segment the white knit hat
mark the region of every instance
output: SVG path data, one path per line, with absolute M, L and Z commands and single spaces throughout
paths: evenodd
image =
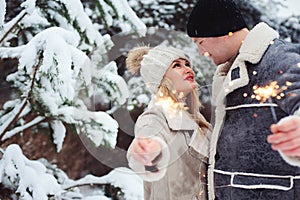
M 167 46 L 157 46 L 151 49 L 150 49 L 148 53 L 147 54 L 143 56 L 143 58 L 141 62 L 140 73 L 148 89 L 153 93 L 157 93 L 158 89 L 165 74 L 170 65 L 176 60 L 180 58 L 181 58 L 185 59 L 189 61 L 189 59 L 186 54 L 182 51 L 173 47 Z

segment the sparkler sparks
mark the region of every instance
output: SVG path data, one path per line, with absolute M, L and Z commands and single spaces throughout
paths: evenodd
M 203 55 L 206 57 L 209 57 L 210 56 L 209 52 L 205 52 Z
M 177 114 L 181 114 L 182 109 L 183 110 L 187 110 L 189 108 L 185 106 L 185 103 L 181 102 L 176 102 L 169 96 L 165 96 L 161 93 L 159 93 L 159 94 L 155 96 L 155 105 L 159 105 L 160 106 L 164 109 L 168 111 L 168 113 L 172 116 L 176 116 Z M 183 98 L 183 94 L 180 93 L 179 96 L 179 98 Z
M 253 89 L 254 95 L 252 95 L 252 98 L 254 98 L 258 100 L 262 103 L 263 103 L 268 99 L 272 97 L 276 97 L 277 99 L 281 99 L 282 95 L 285 95 L 281 92 L 285 89 L 287 89 L 284 87 L 280 88 L 276 81 L 274 81 L 269 84 L 271 85 L 268 85 L 260 87 L 257 85 L 253 86 Z
M 271 98 L 281 99 L 284 95 L 283 91 L 287 89 L 287 87 L 288 85 L 289 87 L 292 83 L 287 81 L 286 83 L 287 86 L 286 86 L 279 87 L 279 84 L 278 86 L 277 81 L 273 81 L 268 85 L 260 87 L 257 85 L 253 86 L 253 90 L 254 94 L 251 97 L 256 99 L 262 103 L 266 102 L 267 100 L 269 103 L 273 103 Z M 273 105 L 270 106 L 270 107 L 273 118 L 276 123 L 277 121 L 277 117 Z

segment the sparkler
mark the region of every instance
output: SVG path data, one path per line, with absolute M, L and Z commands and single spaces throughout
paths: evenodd
M 174 115 L 178 114 L 178 111 L 187 110 L 188 108 L 186 107 L 184 102 L 176 102 L 169 96 L 165 96 L 161 93 L 159 93 L 159 94 L 155 96 L 155 105 L 158 105 L 165 109 L 173 116 L 176 116 Z M 180 93 L 179 96 L 179 98 L 183 98 L 183 94 Z M 176 92 L 174 91 L 173 93 L 175 94 Z M 181 113 L 181 112 L 179 113 L 180 115 Z
M 253 90 L 254 94 L 251 97 L 256 99 L 263 103 L 267 101 L 271 104 L 273 103 L 272 101 L 272 97 L 275 98 L 280 99 L 285 96 L 284 95 L 283 91 L 287 89 L 287 86 L 278 87 L 280 86 L 277 83 L 277 81 L 273 81 L 268 85 L 260 87 L 257 85 L 253 86 Z M 272 115 L 274 121 L 277 122 L 277 117 L 275 112 L 274 105 L 270 105 L 270 107 Z M 290 85 L 291 84 L 290 82 L 286 82 L 286 85 Z

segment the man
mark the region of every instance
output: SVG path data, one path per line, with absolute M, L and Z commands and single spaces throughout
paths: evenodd
M 300 199 L 300 136 L 300 45 L 280 40 L 277 32 L 264 23 L 259 23 L 252 30 L 248 29 L 238 8 L 232 0 L 199 0 L 189 16 L 187 27 L 187 33 L 197 45 L 200 55 L 209 56 L 218 67 L 213 80 L 213 98 L 216 108 L 216 119 L 211 141 L 209 174 L 208 178 L 209 198 L 221 200 L 261 199 L 268 200 L 285 200 Z M 268 86 L 273 86 L 275 92 L 273 96 L 266 93 L 257 93 Z

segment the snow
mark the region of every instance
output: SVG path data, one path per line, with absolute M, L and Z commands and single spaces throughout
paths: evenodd
M 26 13 L 30 14 L 31 13 L 35 10 L 35 4 L 36 0 L 27 0 L 21 4 L 21 7 L 25 8 L 26 12 Z
M 112 3 L 116 6 L 117 12 L 118 14 L 127 18 L 133 25 L 140 36 L 145 36 L 147 29 L 146 25 L 137 17 L 135 13 L 128 4 L 129 3 L 125 0 L 111 0 Z M 122 31 L 122 32 L 129 33 L 131 30 L 131 26 L 128 25 L 124 23 L 120 23 L 119 26 L 121 27 Z
M 77 184 L 100 183 L 109 183 L 116 187 L 117 187 L 121 188 L 123 192 L 124 190 L 124 195 L 125 199 L 132 200 L 142 200 L 144 199 L 143 190 L 143 180 L 134 172 L 130 169 L 125 167 L 118 167 L 120 168 L 116 168 L 106 175 L 101 177 L 96 177 L 92 175 L 88 175 L 81 179 L 67 185 L 64 187 L 73 187 L 71 186 Z
M 0 31 L 2 27 L 3 26 L 5 17 L 6 9 L 6 1 L 4 0 L 0 0 Z
M 24 125 L 18 126 L 13 129 L 9 131 L 7 131 L 2 139 L 2 141 L 7 139 L 13 136 L 18 133 L 22 132 L 22 131 L 27 129 L 35 125 L 36 125 L 42 121 L 45 120 L 45 117 L 43 117 L 39 116 L 35 118 L 29 122 L 28 122 Z
M 116 168 L 106 175 L 101 177 L 96 177 L 92 175 L 88 175 L 78 180 L 70 180 L 65 174 L 61 174 L 57 169 L 46 168 L 46 162 L 29 160 L 24 156 L 20 147 L 15 144 L 10 144 L 3 153 L 3 157 L 0 161 L 0 183 L 7 187 L 14 189 L 20 194 L 20 199 L 29 200 L 48 200 L 48 196 L 51 195 L 57 199 L 67 199 L 72 197 L 76 197 L 84 200 L 99 199 L 106 200 L 110 198 L 105 197 L 102 190 L 86 191 L 87 192 L 78 193 L 78 186 L 85 185 L 110 184 L 121 189 L 124 194 L 124 198 L 130 200 L 143 200 L 143 180 L 128 168 L 124 167 Z M 51 174 L 51 170 L 55 171 L 55 176 Z M 63 177 L 63 180 L 57 181 Z
M 55 194 L 61 190 L 60 186 L 52 175 L 46 173 L 46 167 L 42 164 L 40 162 L 28 160 L 23 154 L 19 146 L 15 144 L 11 144 L 13 145 L 8 146 L 0 162 L 0 171 L 1 183 L 7 186 L 13 185 L 17 186 L 17 190 L 20 194 L 20 198 L 25 200 L 29 199 L 38 200 L 46 200 L 48 199 L 47 195 Z M 33 199 L 31 198 L 28 192 L 32 192 Z
M 112 147 L 115 147 L 117 141 L 116 140 L 118 129 L 118 125 L 117 121 L 110 117 L 107 113 L 103 112 L 94 112 L 69 106 L 64 106 L 64 107 L 59 108 L 57 115 L 63 116 L 64 121 L 70 124 L 75 124 L 78 131 L 78 133 L 82 133 L 87 135 L 92 141 L 96 146 L 103 145 L 108 145 Z
M 54 121 L 50 123 L 51 127 L 51 128 L 53 131 L 53 143 L 56 144 L 57 152 L 60 152 L 62 148 L 63 142 L 66 135 L 66 129 L 62 122 L 57 120 L 54 120 Z
M 37 9 L 34 9 L 32 13 L 28 14 L 24 17 L 22 21 L 22 25 L 25 27 L 37 27 L 42 25 L 45 26 L 45 27 L 50 25 L 48 21 L 45 18 L 41 17 L 41 15 Z
M 150 99 L 148 98 L 150 97 L 145 94 L 142 94 L 138 96 L 137 97 L 138 102 L 142 103 L 140 104 L 145 104 L 145 105 L 149 103 Z
M 85 32 L 90 41 L 95 43 L 98 46 L 100 46 L 106 42 L 104 41 L 103 40 L 103 36 L 95 29 L 94 28 L 92 22 L 88 16 L 84 11 L 83 5 L 82 4 L 80 0 L 60 0 L 60 2 L 64 3 L 69 13 L 71 19 L 72 19 L 76 20 L 82 32 Z
M 68 0 L 48 1 L 46 5 L 51 8 L 63 4 L 66 8 L 68 19 L 62 14 L 65 10 L 61 9 L 55 10 L 38 8 L 35 0 L 26 0 L 21 5 L 23 9 L 17 16 L 7 23 L 4 22 L 6 5 L 4 0 L 0 0 L 0 38 L 20 19 L 20 29 L 24 29 L 24 39 L 13 33 L 8 34 L 0 49 L 0 58 L 15 58 L 19 61 L 18 66 L 18 71 L 12 73 L 7 77 L 22 94 L 17 100 L 6 103 L 3 107 L 6 115 L 0 116 L 1 133 L 7 131 L 0 137 L 4 140 L 18 133 L 47 119 L 53 131 L 52 138 L 58 152 L 62 149 L 63 142 L 66 136 L 66 128 L 63 123 L 75 125 L 79 133 L 86 134 L 96 146 L 102 145 L 115 147 L 117 141 L 118 123 L 106 112 L 99 112 L 89 111 L 78 97 L 78 92 L 82 90 L 88 91 L 87 97 L 93 96 L 92 89 L 92 80 L 98 79 L 102 84 L 102 91 L 109 91 L 111 95 L 107 100 L 112 101 L 119 106 L 125 103 L 129 93 L 126 82 L 118 73 L 116 63 L 112 62 L 105 66 L 100 66 L 99 70 L 94 69 L 90 59 L 85 51 L 98 47 L 101 55 L 105 55 L 108 49 L 113 45 L 109 34 L 102 36 L 86 13 L 80 0 Z M 18 145 L 13 144 L 7 148 L 0 162 L 0 171 L 1 183 L 6 186 L 11 187 L 20 194 L 20 199 L 35 199 L 39 200 L 48 199 L 48 195 L 61 196 L 62 188 L 53 175 L 48 173 L 46 167 L 38 161 L 31 161 L 26 158 Z M 134 29 L 139 35 L 145 35 L 146 27 L 129 6 L 126 0 L 113 0 L 110 5 L 101 0 L 106 14 L 106 23 L 110 25 L 116 25 L 121 28 L 123 32 L 130 32 Z M 121 187 L 127 199 L 143 199 L 142 180 L 133 173 L 123 169 L 112 173 L 101 179 L 107 183 L 113 182 L 117 187 Z M 37 112 L 37 116 L 30 121 L 23 120 L 22 117 L 40 107 L 44 109 Z M 97 199 L 109 199 L 100 194 L 95 194 L 82 199 L 94 199 L 97 195 Z M 17 47 L 11 47 L 8 41 L 12 39 L 18 40 Z M 10 122 L 14 121 L 17 113 L 21 113 L 17 117 L 17 126 L 10 126 Z M 57 26 L 53 27 L 52 22 L 45 17 L 48 13 Z M 81 197 L 77 192 L 74 196 Z M 115 15 L 119 15 L 117 21 Z M 26 28 L 32 28 L 29 32 Z M 33 101 L 28 101 L 29 97 Z
M 121 105 L 125 103 L 127 98 L 129 97 L 129 93 L 127 85 L 125 81 L 122 77 L 118 75 L 117 68 L 118 70 L 116 63 L 113 61 L 109 63 L 100 71 L 100 73 L 98 77 L 101 79 L 105 79 L 110 80 L 110 84 L 115 84 L 116 86 L 117 91 L 112 92 L 111 97 L 113 99 L 117 101 L 117 103 Z
M 111 199 L 104 196 L 100 196 L 94 195 L 96 196 L 91 196 L 83 198 L 82 200 L 96 200 L 94 199 L 101 200 L 111 200 Z
M 282 4 L 286 6 L 287 7 L 281 7 L 281 8 L 278 13 L 278 16 L 282 16 L 287 17 L 293 15 L 300 15 L 300 1 L 298 0 L 284 0 L 280 2 L 282 3 Z
M 18 82 L 18 78 L 27 74 L 32 77 L 35 73 L 35 81 L 39 83 L 31 95 L 34 95 L 44 107 L 47 115 L 59 117 L 69 123 L 79 126 L 78 130 L 86 134 L 94 142 L 96 146 L 103 145 L 115 146 L 118 127 L 117 122 L 110 117 L 107 113 L 87 111 L 84 107 L 80 109 L 70 107 L 69 113 L 66 105 L 78 98 L 78 89 L 83 86 L 88 87 L 91 85 L 92 76 L 97 76 L 97 74 L 92 74 L 92 71 L 89 59 L 85 53 L 76 48 L 79 43 L 79 38 L 77 34 L 59 27 L 51 27 L 41 32 L 31 39 L 29 43 L 25 45 L 13 48 L 2 48 L 0 55 L 5 56 L 10 55 L 19 58 L 19 71 L 9 76 L 9 80 L 19 84 L 20 89 L 24 91 L 25 95 L 30 89 L 31 82 Z M 117 84 L 114 89 L 120 92 L 111 92 L 113 96 L 119 104 L 123 104 L 128 96 L 128 90 L 125 81 L 117 73 L 117 69 L 116 65 L 109 65 L 103 69 L 103 73 L 107 82 Z M 59 129 L 54 128 L 59 131 L 54 132 L 54 139 L 58 151 L 60 151 L 65 132 L 60 125 Z M 5 139 L 17 133 L 30 126 L 33 122 L 17 128 L 6 133 Z M 39 61 L 39 52 L 43 52 L 43 58 L 38 68 L 35 67 Z M 43 121 L 43 117 L 36 122 Z
M 143 196 L 143 180 L 131 170 L 127 168 L 123 167 L 119 168 L 117 168 L 111 172 L 106 176 L 103 177 L 106 181 L 111 183 L 115 186 L 122 188 L 123 189 L 121 190 L 125 192 L 125 199 L 132 200 L 140 200 L 144 199 Z
M 14 119 L 15 115 L 20 112 L 21 107 L 26 103 L 26 100 L 23 100 L 22 102 L 18 99 L 16 100 L 10 101 L 4 104 L 4 109 L 14 108 L 13 109 L 10 113 L 1 116 L 0 121 L 1 126 L 0 127 L 0 135 L 2 135 L 4 130 L 5 130 Z
M 143 3 L 145 5 L 150 5 L 156 2 L 154 1 L 156 0 L 144 0 Z
M 113 25 L 113 19 L 111 15 L 108 13 L 111 12 L 112 9 L 107 4 L 104 0 L 98 0 L 100 4 L 101 5 L 104 12 L 104 16 L 106 24 L 109 26 Z

